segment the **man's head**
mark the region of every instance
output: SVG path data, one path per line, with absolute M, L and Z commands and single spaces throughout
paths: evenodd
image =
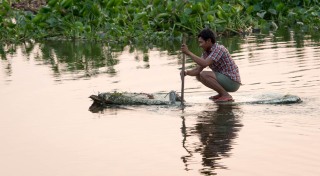
M 207 28 L 205 29 L 203 29 L 198 35 L 198 39 L 200 47 L 201 47 L 205 50 L 209 50 L 211 48 L 212 44 L 214 44 L 216 42 L 214 32 Z

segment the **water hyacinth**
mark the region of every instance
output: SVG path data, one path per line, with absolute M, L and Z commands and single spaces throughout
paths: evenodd
M 24 1 L 16 1 L 0 0 L 0 37 L 2 41 L 22 41 L 28 39 L 67 39 L 104 40 L 118 42 L 126 42 L 133 39 L 168 40 L 180 39 L 183 33 L 194 35 L 203 28 L 207 27 L 212 28 L 216 33 L 226 35 L 245 34 L 262 29 L 275 30 L 279 26 L 294 27 L 298 27 L 306 31 L 318 30 L 320 22 L 320 9 L 318 0 L 311 0 L 307 1 L 299 0 L 288 0 L 284 1 L 276 0 L 269 1 L 247 0 L 214 1 L 210 0 L 124 0 L 85 0 L 81 1 L 69 0 L 51 0 L 45 1 L 41 0 L 25 1 L 33 4 L 33 6 L 26 5 L 21 5 Z

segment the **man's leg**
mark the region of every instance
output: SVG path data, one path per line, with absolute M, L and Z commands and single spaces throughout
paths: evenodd
M 202 71 L 197 77 L 198 80 L 203 84 L 209 88 L 213 89 L 214 90 L 219 94 L 218 98 L 224 97 L 227 98 L 232 98 L 232 96 L 221 86 L 217 80 L 215 73 L 211 71 Z

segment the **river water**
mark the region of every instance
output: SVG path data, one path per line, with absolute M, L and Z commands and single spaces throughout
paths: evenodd
M 1 45 L 0 76 L 0 142 L 0 175 L 11 176 L 68 176 L 72 175 L 83 176 L 106 176 L 149 175 L 158 176 L 209 175 L 266 176 L 301 175 L 316 176 L 320 175 L 320 55 L 319 37 L 311 35 L 303 35 L 292 31 L 283 30 L 264 34 L 255 34 L 244 37 L 219 38 L 218 42 L 226 46 L 239 66 L 243 84 L 239 91 L 232 94 L 236 101 L 246 101 L 289 94 L 300 96 L 303 102 L 298 104 L 284 105 L 259 105 L 245 104 L 230 106 L 215 104 L 207 98 L 215 94 L 191 77 L 185 77 L 185 92 L 186 106 L 183 110 L 178 107 L 148 106 L 121 106 L 98 109 L 93 112 L 88 110 L 92 102 L 88 97 L 99 92 L 119 91 L 152 93 L 159 92 L 180 91 L 181 83 L 179 72 L 181 64 L 180 44 L 174 43 L 144 44 L 149 42 L 140 42 L 127 46 L 116 44 L 96 44 L 83 42 L 49 41 L 38 43 L 30 42 L 20 45 Z M 190 50 L 200 55 L 196 40 L 190 39 L 188 43 Z M 186 68 L 195 66 L 188 58 Z

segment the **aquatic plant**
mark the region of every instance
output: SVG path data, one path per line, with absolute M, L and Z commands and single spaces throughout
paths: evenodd
M 304 31 L 319 30 L 320 18 L 320 9 L 318 0 L 227 0 L 229 1 L 218 0 L 214 1 L 210 0 L 100 0 L 84 0 L 80 1 L 70 0 L 48 0 L 46 5 L 40 6 L 36 9 L 28 10 L 25 8 L 12 7 L 12 2 L 5 0 L 0 0 L 0 38 L 2 41 L 13 42 L 22 41 L 28 39 L 73 39 L 98 40 L 112 42 L 119 42 L 128 43 L 128 41 L 143 40 L 149 41 L 172 40 L 181 40 L 182 33 L 187 33 L 190 35 L 196 35 L 202 28 L 209 27 L 218 33 L 223 35 L 246 34 L 260 29 L 275 30 L 280 26 L 293 27 L 301 28 Z

